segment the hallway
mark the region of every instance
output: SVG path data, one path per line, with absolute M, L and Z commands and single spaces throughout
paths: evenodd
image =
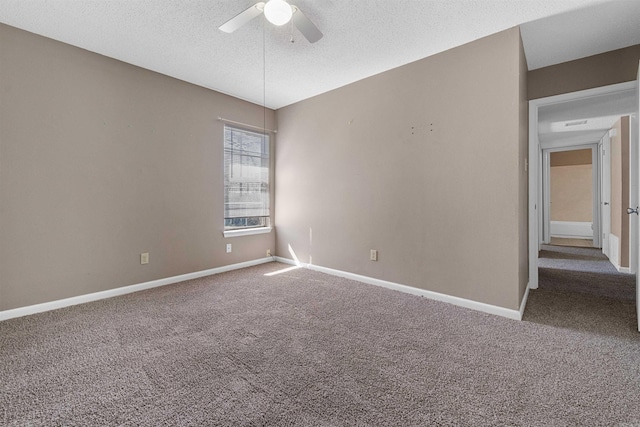
M 635 275 L 619 273 L 599 249 L 589 248 L 543 245 L 539 257 L 539 288 L 531 291 L 523 319 L 525 321 L 607 336 L 623 337 L 632 340 L 638 340 L 635 300 Z

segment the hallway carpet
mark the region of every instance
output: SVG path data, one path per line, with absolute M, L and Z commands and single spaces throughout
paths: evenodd
M 304 269 L 291 270 L 287 265 L 271 263 L 36 315 L 0 322 L 0 425 L 13 426 L 388 426 L 624 426 L 640 424 L 640 336 L 635 329 L 635 305 L 625 300 L 607 299 L 603 305 L 592 295 L 532 290 L 523 321 L 515 321 Z
M 539 289 L 545 290 L 586 294 L 611 298 L 620 300 L 635 301 L 635 275 L 627 274 L 618 272 L 605 255 L 603 255 L 600 249 L 590 248 L 543 245 L 539 255 Z

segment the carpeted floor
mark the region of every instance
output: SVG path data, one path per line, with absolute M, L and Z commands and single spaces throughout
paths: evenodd
M 484 426 L 632 426 L 640 424 L 640 335 L 635 329 L 635 306 L 631 301 L 539 289 L 531 292 L 523 322 L 515 321 L 303 269 L 265 276 L 289 266 L 273 263 L 0 323 L 0 423 L 11 426 L 34 425 L 93 426 L 97 425 L 328 426 L 417 426 L 421 425 Z
M 555 246 L 549 245 L 543 245 L 539 255 L 539 289 L 587 294 L 635 302 L 635 275 L 619 273 L 600 249 L 592 248 Z

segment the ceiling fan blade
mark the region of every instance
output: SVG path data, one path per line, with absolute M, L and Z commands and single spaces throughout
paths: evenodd
M 293 6 L 294 11 L 292 19 L 295 26 L 304 36 L 310 43 L 314 43 L 321 39 L 323 35 L 317 27 L 301 12 L 299 8 Z
M 263 13 L 265 2 L 259 2 L 235 16 L 220 26 L 219 29 L 227 33 L 231 33 L 235 31 L 256 17 Z

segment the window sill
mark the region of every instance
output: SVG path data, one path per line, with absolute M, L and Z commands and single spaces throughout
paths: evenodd
M 272 227 L 257 227 L 255 228 L 250 228 L 235 230 L 227 230 L 223 231 L 224 236 L 225 238 L 252 235 L 269 233 L 272 231 Z

